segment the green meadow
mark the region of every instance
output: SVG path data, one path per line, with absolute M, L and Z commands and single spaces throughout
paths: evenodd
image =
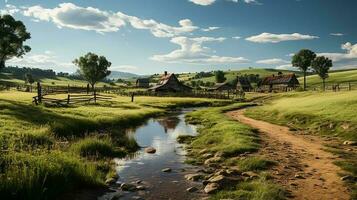
M 46 199 L 55 197 L 60 194 L 82 188 L 99 187 L 104 185 L 105 178 L 108 178 L 108 174 L 113 174 L 111 158 L 123 156 L 138 149 L 136 142 L 125 135 L 125 128 L 134 127 L 143 123 L 146 119 L 163 114 L 169 109 L 188 106 L 199 106 L 222 105 L 230 102 L 224 101 L 207 99 L 175 98 L 136 97 L 135 102 L 131 103 L 129 97 L 116 97 L 110 102 L 79 106 L 59 107 L 34 106 L 31 102 L 33 93 L 28 93 L 12 91 L 0 92 L 0 145 L 1 149 L 0 160 L 1 172 L 0 195 L 1 199 Z

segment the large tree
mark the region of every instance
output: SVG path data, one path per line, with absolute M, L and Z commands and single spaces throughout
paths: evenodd
M 218 70 L 218 71 L 215 72 L 215 78 L 217 83 L 224 83 L 222 82 L 226 81 L 225 75 L 223 71 Z
M 21 21 L 17 21 L 10 15 L 0 15 L 0 69 L 4 68 L 6 60 L 8 60 L 14 57 L 20 57 L 31 50 L 30 46 L 24 45 L 25 41 L 31 38 L 30 33 L 26 29 L 25 25 Z
M 89 82 L 88 83 L 92 86 L 92 89 L 94 89 L 96 83 L 101 80 L 103 79 L 111 73 L 108 69 L 111 65 L 111 61 L 110 63 L 104 56 L 99 56 L 93 53 L 89 53 L 74 60 L 73 63 L 79 67 L 79 71 L 81 75 L 85 79 Z
M 306 73 L 311 65 L 312 61 L 315 59 L 316 55 L 313 51 L 307 49 L 303 49 L 293 56 L 292 61 L 292 65 L 293 67 L 297 67 L 303 72 L 304 76 L 304 90 L 306 90 Z
M 328 73 L 330 68 L 333 66 L 332 62 L 333 61 L 328 58 L 323 56 L 319 56 L 314 59 L 311 65 L 313 69 L 320 78 L 322 79 L 323 83 L 323 90 L 325 90 L 325 79 L 328 78 Z

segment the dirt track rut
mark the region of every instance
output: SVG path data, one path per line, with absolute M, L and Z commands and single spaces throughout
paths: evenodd
M 323 150 L 324 147 L 321 141 L 314 137 L 303 136 L 289 130 L 289 128 L 250 118 L 243 115 L 245 109 L 233 111 L 226 113 L 231 117 L 241 122 L 259 130 L 262 134 L 263 146 L 259 154 L 262 154 L 268 158 L 274 160 L 279 164 L 272 169 L 274 180 L 284 186 L 291 193 L 290 198 L 298 200 L 345 200 L 350 199 L 348 190 L 344 185 L 337 173 L 342 170 L 332 163 L 339 158 L 330 153 Z

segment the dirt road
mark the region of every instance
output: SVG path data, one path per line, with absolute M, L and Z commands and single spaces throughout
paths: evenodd
M 287 127 L 276 125 L 270 123 L 249 118 L 243 115 L 244 110 L 236 110 L 226 114 L 237 120 L 252 127 L 259 129 L 262 134 L 263 146 L 261 150 L 258 154 L 262 154 L 269 159 L 274 160 L 278 163 L 272 170 L 273 178 L 290 192 L 290 198 L 300 200 L 346 200 L 350 198 L 348 190 L 344 185 L 337 174 L 341 169 L 332 163 L 339 158 L 332 154 L 323 150 L 323 143 L 316 137 L 300 135 L 292 131 Z

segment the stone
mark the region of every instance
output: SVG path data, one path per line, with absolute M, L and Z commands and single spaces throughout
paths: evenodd
M 344 141 L 343 144 L 346 145 L 356 146 L 357 145 L 357 141 L 356 141 L 346 140 L 348 141 Z
M 193 181 L 197 181 L 202 178 L 202 175 L 200 174 L 188 174 L 184 176 L 186 177 L 185 178 L 188 180 Z
M 295 174 L 295 176 L 293 177 L 300 179 L 304 179 L 304 177 L 300 174 Z
M 166 172 L 171 172 L 173 170 L 170 168 L 165 168 L 160 171 L 164 172 L 168 173 Z
M 134 182 L 137 184 L 141 184 L 142 182 L 142 180 L 138 180 Z
M 246 171 L 248 172 L 243 172 L 242 175 L 243 176 L 251 178 L 256 178 L 260 176 L 256 173 L 251 171 Z
M 213 154 L 209 153 L 206 153 L 201 156 L 201 157 L 205 159 L 207 159 L 213 157 Z
M 187 188 L 186 191 L 189 192 L 194 192 L 198 190 L 196 187 L 189 187 L 191 188 Z
M 151 154 L 152 154 L 156 153 L 156 149 L 153 147 L 149 147 L 145 149 L 145 152 Z
M 114 178 L 108 178 L 107 180 L 106 178 L 105 184 L 110 185 L 115 184 L 116 183 L 116 179 Z
M 207 165 L 211 164 L 212 163 L 216 163 L 221 161 L 223 159 L 220 157 L 212 157 L 214 158 L 210 158 L 206 160 L 205 160 L 204 164 Z
M 210 194 L 214 193 L 218 191 L 220 187 L 220 185 L 216 183 L 210 183 L 206 185 L 204 189 L 204 192 L 208 194 Z
M 208 149 L 201 149 L 203 150 L 199 151 L 199 154 L 205 154 L 209 152 Z
M 136 190 L 136 186 L 133 184 L 126 183 L 122 183 L 120 187 L 123 191 L 135 191 Z
M 222 175 L 217 175 L 219 176 L 214 176 L 209 179 L 208 180 L 209 183 L 215 183 L 219 184 L 219 185 L 224 187 L 227 186 L 232 186 L 232 185 L 237 183 L 242 180 L 240 177 L 230 177 Z
M 340 178 L 342 181 L 353 181 L 356 179 L 354 177 L 350 175 L 347 175 Z
M 136 190 L 145 190 L 147 188 L 145 186 L 139 185 L 140 186 L 136 186 Z

